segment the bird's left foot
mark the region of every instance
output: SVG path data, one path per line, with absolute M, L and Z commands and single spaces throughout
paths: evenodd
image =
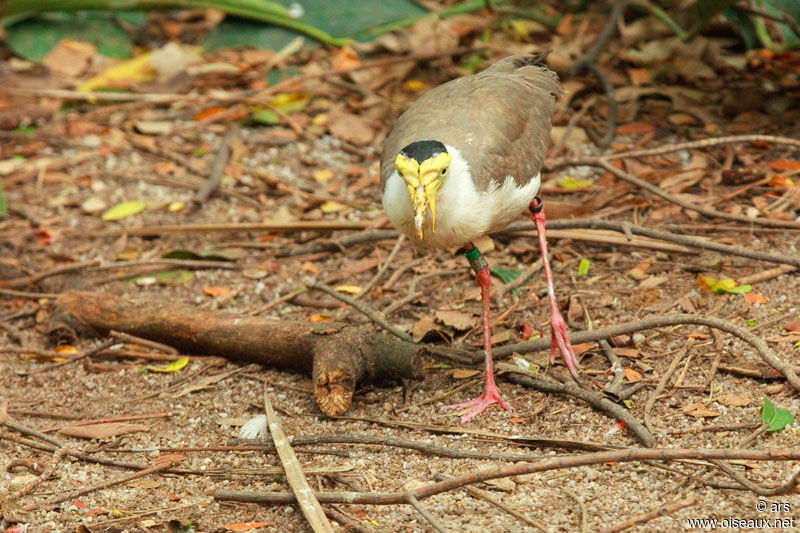
M 482 395 L 472 400 L 462 403 L 444 406 L 443 409 L 448 410 L 458 410 L 472 407 L 473 408 L 461 417 L 460 422 L 464 423 L 485 410 L 489 406 L 496 403 L 502 408 L 507 411 L 514 410 L 500 395 L 499 391 L 494 383 L 487 383 Z
M 556 309 L 551 309 L 551 343 L 550 364 L 554 364 L 556 355 L 560 352 L 565 365 L 574 379 L 578 381 L 577 368 L 578 362 L 568 335 L 565 322 L 560 312 Z

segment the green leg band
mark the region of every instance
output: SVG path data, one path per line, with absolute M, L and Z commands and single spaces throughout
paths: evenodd
M 482 269 L 487 267 L 489 265 L 486 261 L 482 256 L 479 251 L 477 247 L 473 247 L 472 249 L 464 253 L 465 256 L 474 272 L 476 273 Z

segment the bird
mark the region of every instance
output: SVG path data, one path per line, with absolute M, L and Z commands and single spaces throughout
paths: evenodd
M 431 250 L 462 250 L 475 274 L 481 293 L 485 364 L 484 392 L 474 400 L 444 407 L 466 411 L 460 421 L 464 423 L 495 403 L 507 411 L 513 408 L 501 396 L 494 379 L 492 353 L 489 292 L 491 280 L 488 264 L 473 243 L 481 237 L 504 228 L 527 209 L 537 228 L 550 308 L 551 341 L 550 364 L 559 352 L 573 379 L 577 379 L 577 358 L 570 342 L 565 322 L 557 306 L 545 234 L 546 221 L 542 202 L 537 195 L 541 180 L 540 174 L 549 144 L 552 118 L 563 91 L 556 74 L 544 64 L 545 54 L 516 55 L 503 58 L 479 73 L 460 77 L 431 89 L 420 97 L 397 119 L 384 143 L 380 167 L 380 178 L 384 210 L 392 224 L 415 245 Z

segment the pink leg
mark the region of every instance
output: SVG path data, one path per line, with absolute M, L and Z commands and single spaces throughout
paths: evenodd
M 512 410 L 511 406 L 505 401 L 501 397 L 494 380 L 492 354 L 490 315 L 490 295 L 491 275 L 488 267 L 475 247 L 470 244 L 467 248 L 466 255 L 474 269 L 477 264 L 476 275 L 476 281 L 481 289 L 483 327 L 484 337 L 485 367 L 485 380 L 484 391 L 482 395 L 470 401 L 458 404 L 445 406 L 444 409 L 463 409 L 471 407 L 473 408 L 459 419 L 463 423 L 485 410 L 490 405 L 496 403 L 506 410 Z
M 552 279 L 545 231 L 546 221 L 542 202 L 537 196 L 530 204 L 531 217 L 536 226 L 539 240 L 550 308 L 551 318 L 551 346 L 550 363 L 554 364 L 557 351 L 560 351 L 563 360 L 571 375 L 577 380 L 577 359 L 569 339 L 565 322 L 557 306 Z

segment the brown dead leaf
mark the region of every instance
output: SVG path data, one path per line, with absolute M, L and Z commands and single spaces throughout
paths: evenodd
M 722 413 L 721 412 L 707 407 L 701 403 L 695 402 L 684 407 L 682 410 L 684 413 L 697 418 L 708 417 L 713 417 L 720 416 Z
M 613 350 L 615 354 L 621 357 L 625 357 L 629 358 L 634 359 L 641 357 L 639 350 L 634 348 L 614 348 Z
M 569 297 L 569 302 L 567 314 L 568 321 L 573 322 L 577 322 L 584 318 L 584 309 L 580 302 L 579 298 L 574 295 Z
M 453 310 L 440 310 L 435 313 L 436 319 L 446 325 L 454 328 L 460 331 L 464 331 L 474 327 L 476 322 L 473 315 L 459 311 Z
M 122 422 L 105 423 L 77 426 L 67 426 L 59 430 L 60 434 L 79 438 L 107 440 L 120 435 L 138 432 L 149 431 L 151 426 L 139 424 L 133 424 Z
M 329 115 L 327 126 L 330 133 L 335 137 L 341 140 L 360 146 L 367 146 L 371 144 L 375 137 L 375 131 L 371 125 L 360 116 L 342 111 L 332 111 Z
M 722 405 L 727 406 L 731 406 L 742 407 L 746 406 L 750 404 L 752 400 L 746 396 L 738 394 L 724 394 L 717 397 L 716 401 Z
M 631 123 L 623 124 L 617 127 L 615 131 L 616 135 L 628 135 L 647 134 L 655 131 L 655 126 L 648 122 L 633 122 Z
M 627 275 L 628 275 L 635 280 L 641 281 L 647 278 L 647 271 L 651 265 L 651 261 L 642 261 L 628 271 L 627 270 Z
M 697 309 L 694 303 L 688 296 L 685 296 L 676 301 L 676 304 L 682 308 L 685 312 L 690 313 L 696 313 Z
M 331 66 L 337 70 L 346 70 L 355 68 L 361 65 L 361 61 L 356 51 L 348 46 L 343 46 L 334 53 L 331 59 Z
M 77 41 L 70 39 L 61 39 L 56 45 L 42 60 L 42 64 L 50 70 L 51 72 L 71 78 L 75 78 L 86 72 L 90 64 L 92 58 L 96 52 L 96 47 L 88 42 Z
M 642 68 L 631 68 L 627 70 L 628 76 L 634 86 L 640 86 L 645 84 L 649 82 L 651 78 L 651 70 Z
M 790 332 L 800 331 L 800 319 L 798 319 L 786 323 L 783 326 L 784 329 Z
M 426 315 L 419 319 L 412 328 L 412 337 L 415 342 L 419 342 L 430 332 L 436 329 L 435 317 L 431 315 Z
M 301 264 L 301 270 L 308 272 L 316 276 L 320 274 L 320 267 L 314 263 L 309 261 L 306 261 Z
M 510 493 L 514 491 L 516 487 L 516 483 L 509 477 L 504 478 L 490 479 L 486 481 L 486 485 L 487 484 L 505 492 L 509 492 Z
M 377 266 L 378 262 L 377 258 L 365 258 L 360 260 L 348 262 L 340 271 L 342 275 L 347 277 L 365 272 L 374 268 Z
M 767 342 L 774 343 L 782 343 L 787 342 L 791 343 L 800 342 L 800 331 L 798 332 L 789 332 L 779 335 L 770 337 L 763 339 Z
M 463 379 L 471 377 L 480 374 L 481 370 L 471 369 L 455 369 L 450 373 L 454 379 Z
M 597 347 L 597 343 L 593 342 L 587 342 L 585 343 L 573 344 L 573 349 L 576 356 L 579 356 Z
M 627 366 L 624 370 L 625 376 L 628 381 L 634 383 L 642 380 L 643 376 L 637 371 Z
M 642 289 L 649 289 L 654 288 L 669 280 L 668 276 L 652 276 L 652 275 L 641 282 L 639 286 Z

